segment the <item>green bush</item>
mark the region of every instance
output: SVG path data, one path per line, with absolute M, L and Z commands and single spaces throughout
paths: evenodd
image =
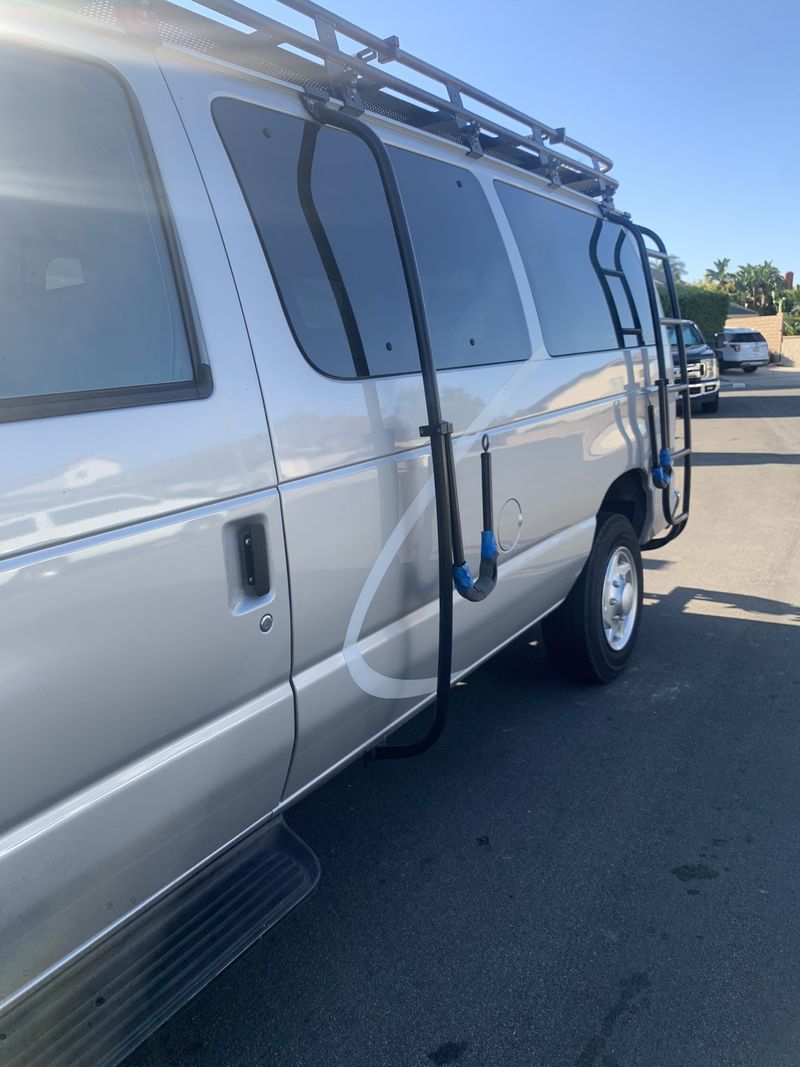
M 680 309 L 680 317 L 694 321 L 706 341 L 713 342 L 713 336 L 724 328 L 729 306 L 729 295 L 715 288 L 698 285 L 686 285 L 678 284 L 676 288 Z M 674 316 L 666 289 L 659 285 L 659 293 L 665 313 L 669 318 Z
M 785 336 L 796 336 L 800 335 L 800 316 L 785 316 L 783 330 Z

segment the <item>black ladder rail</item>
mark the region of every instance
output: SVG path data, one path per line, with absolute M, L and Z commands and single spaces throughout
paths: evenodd
M 430 437 L 434 487 L 438 553 L 439 623 L 437 673 L 434 719 L 427 733 L 411 744 L 380 746 L 373 751 L 372 759 L 392 759 L 416 756 L 428 750 L 440 737 L 445 727 L 451 690 L 453 623 L 453 585 L 455 573 L 465 568 L 452 445 L 452 424 L 443 419 L 433 350 L 420 275 L 406 214 L 393 165 L 383 140 L 369 126 L 343 109 L 331 107 L 326 97 L 307 91 L 301 99 L 309 114 L 321 125 L 330 125 L 357 136 L 368 148 L 376 164 L 383 187 L 402 265 L 419 353 L 428 424 L 420 428 L 420 435 Z M 485 530 L 482 538 L 481 571 L 479 579 L 470 585 L 475 595 L 468 595 L 456 585 L 464 599 L 480 600 L 489 595 L 495 586 L 497 575 L 495 533 L 489 531 L 494 552 L 491 557 L 483 545 L 487 539 Z M 488 437 L 484 434 L 482 466 L 483 505 L 484 523 L 492 518 L 491 501 L 486 498 L 491 490 L 491 469 Z
M 674 539 L 685 527 L 688 520 L 691 495 L 691 467 L 692 449 L 690 387 L 685 346 L 681 329 L 676 329 L 680 379 L 674 382 L 674 365 L 671 354 L 668 367 L 663 327 L 682 325 L 676 288 L 666 248 L 661 238 L 652 230 L 634 223 L 627 215 L 605 207 L 602 214 L 607 220 L 617 223 L 631 233 L 636 243 L 645 278 L 649 309 L 656 329 L 656 351 L 659 376 L 655 384 L 658 398 L 659 443 L 654 447 L 655 432 L 652 405 L 648 399 L 648 423 L 653 453 L 652 474 L 654 483 L 661 491 L 662 512 L 670 531 L 665 537 L 648 542 L 646 548 L 656 548 Z M 669 421 L 669 397 L 683 393 L 682 414 L 684 437 L 683 447 L 672 453 Z M 659 305 L 650 259 L 659 259 L 662 263 L 674 317 L 664 316 Z M 676 515 L 670 498 L 674 463 L 681 460 L 684 477 L 682 510 Z M 648 247 L 645 237 L 656 245 L 655 249 Z
M 661 393 L 663 397 L 662 406 L 666 408 L 668 394 L 683 394 L 681 408 L 684 436 L 683 447 L 672 455 L 671 462 L 681 458 L 684 475 L 682 509 L 677 516 L 673 514 L 673 510 L 669 503 L 669 484 L 665 487 L 662 499 L 665 517 L 676 535 L 684 529 L 689 517 L 691 494 L 692 456 L 691 403 L 686 348 L 681 327 L 685 321 L 681 317 L 678 297 L 674 277 L 665 244 L 658 234 L 646 227 L 636 227 L 641 235 L 640 249 L 646 252 L 649 264 L 651 258 L 661 260 L 673 316 L 658 315 L 657 351 L 661 351 L 660 372 L 663 383 Z M 667 381 L 663 329 L 671 325 L 675 326 L 679 362 L 680 382 Z M 652 271 L 648 266 L 646 273 L 648 281 L 648 294 L 656 298 L 655 283 Z M 658 247 L 649 250 L 644 242 L 646 236 Z M 670 368 L 675 372 L 670 348 Z

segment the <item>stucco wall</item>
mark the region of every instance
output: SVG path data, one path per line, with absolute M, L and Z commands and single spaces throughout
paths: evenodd
M 783 337 L 782 352 L 782 360 L 787 363 L 790 361 L 795 366 L 800 367 L 800 336 Z

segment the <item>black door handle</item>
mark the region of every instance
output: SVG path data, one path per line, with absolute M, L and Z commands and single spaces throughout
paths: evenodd
M 245 588 L 248 594 L 257 597 L 264 597 L 269 591 L 269 580 L 266 537 L 266 531 L 264 525 L 260 523 L 253 523 L 241 527 L 239 536 Z

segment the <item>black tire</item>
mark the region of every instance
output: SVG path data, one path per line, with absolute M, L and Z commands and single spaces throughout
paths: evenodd
M 758 368 L 755 366 L 744 366 L 743 369 L 744 373 L 754 373 Z
M 724 360 L 718 358 L 718 365 L 720 374 L 724 373 L 728 370 L 728 366 Z
M 719 392 L 710 400 L 702 402 L 702 411 L 705 413 L 714 413 L 718 411 L 719 405 Z
M 599 516 L 593 546 L 583 569 L 566 599 L 558 609 L 543 620 L 543 635 L 552 660 L 562 672 L 574 678 L 592 683 L 607 683 L 615 679 L 624 669 L 634 649 L 641 620 L 643 592 L 643 577 L 640 544 L 632 526 L 626 518 L 618 514 L 604 513 Z M 630 633 L 622 648 L 614 649 L 606 636 L 603 615 L 603 597 L 607 568 L 620 548 L 627 551 L 636 574 L 635 613 Z

